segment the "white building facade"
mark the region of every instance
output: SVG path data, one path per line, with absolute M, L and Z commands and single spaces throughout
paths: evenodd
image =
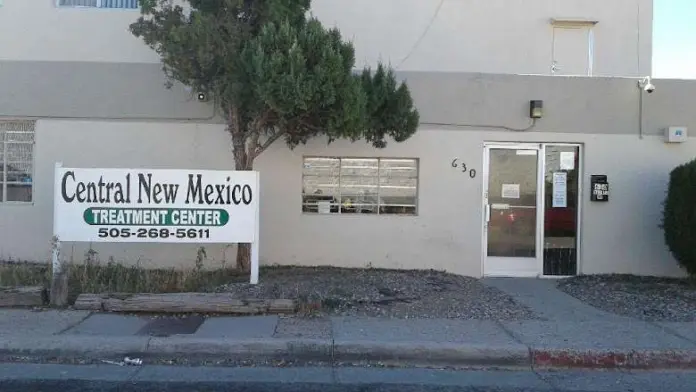
M 329 26 L 338 26 L 345 38 L 355 42 L 357 67 L 373 66 L 380 60 L 402 71 L 430 71 L 505 73 L 517 74 L 601 76 L 646 76 L 651 75 L 653 0 L 454 0 L 313 0 L 312 14 Z M 136 0 L 4 0 L 0 13 L 0 60 L 19 61 L 68 61 L 122 63 L 158 63 L 159 57 L 126 30 L 139 14 Z
M 649 94 L 637 87 L 638 78 L 650 74 L 652 6 L 649 1 L 499 0 L 400 1 L 380 0 L 373 13 L 363 15 L 358 1 L 314 0 L 313 12 L 327 24 L 335 23 L 355 42 L 359 65 L 388 60 L 408 83 L 422 117 L 420 131 L 408 141 L 377 150 L 364 143 L 314 141 L 292 150 L 278 143 L 261 155 L 254 166 L 261 172 L 261 263 L 396 268 L 435 268 L 466 275 L 555 276 L 596 273 L 675 275 L 682 273 L 664 245 L 659 224 L 669 170 L 696 156 L 696 145 L 691 138 L 682 143 L 665 143 L 664 131 L 670 125 L 696 129 L 696 114 L 688 106 L 696 97 L 696 82 L 654 81 L 656 92 Z M 167 91 L 157 57 L 126 30 L 138 10 L 101 8 L 130 3 L 126 0 L 80 0 L 82 7 L 57 7 L 55 2 L 5 0 L 0 10 L 0 129 L 3 173 L 0 200 L 0 259 L 47 261 L 52 230 L 53 171 L 56 161 L 70 167 L 234 169 L 228 134 L 214 108 L 191 98 L 181 85 Z M 154 267 L 191 266 L 196 254 L 196 246 L 93 244 L 101 259 Z M 207 248 L 210 267 L 234 262 L 234 244 Z M 66 244 L 62 256 L 79 263 L 90 244 Z M 540 118 L 531 119 L 530 101 L 542 101 Z M 608 184 L 608 195 L 592 193 Z M 10 32 L 22 40 L 6 38 Z

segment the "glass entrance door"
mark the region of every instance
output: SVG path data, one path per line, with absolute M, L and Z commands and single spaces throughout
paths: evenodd
M 542 176 L 540 157 L 543 150 L 539 144 L 512 144 L 508 145 L 489 145 L 485 147 L 484 162 L 487 168 L 487 177 L 484 181 L 484 276 L 537 276 L 541 273 L 542 259 L 541 245 L 542 231 L 541 225 L 542 197 L 542 184 L 539 180 Z
M 569 144 L 546 144 L 544 148 L 544 198 L 543 251 L 543 276 L 571 276 L 577 274 L 578 264 L 580 189 L 580 146 Z

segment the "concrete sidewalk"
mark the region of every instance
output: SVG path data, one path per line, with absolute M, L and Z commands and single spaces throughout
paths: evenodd
M 622 318 L 566 320 L 550 319 L 505 322 L 480 320 L 349 318 L 302 318 L 269 316 L 204 318 L 195 315 L 181 319 L 144 317 L 76 311 L 58 311 L 2 310 L 0 314 L 0 353 L 4 357 L 12 356 L 111 359 L 126 356 L 142 357 L 146 362 L 169 358 L 192 358 L 248 361 L 269 360 L 314 361 L 331 364 L 375 362 L 412 366 L 488 366 L 550 368 L 559 367 L 665 369 L 670 368 L 696 368 L 696 329 L 694 323 L 667 324 L 649 323 Z

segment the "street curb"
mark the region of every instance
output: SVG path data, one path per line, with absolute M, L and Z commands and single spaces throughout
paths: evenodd
M 179 355 L 193 357 L 223 357 L 227 359 L 242 359 L 246 360 L 261 359 L 291 359 L 307 361 L 323 361 L 330 362 L 332 358 L 332 340 L 306 339 L 248 339 L 244 340 L 205 338 L 173 337 L 166 338 L 151 338 L 146 355 L 153 356 L 160 356 Z
M 696 369 L 696 351 L 692 350 L 629 350 L 625 349 L 611 350 L 550 349 L 532 349 L 530 350 L 533 366 L 537 368 L 574 368 L 597 369 L 640 369 L 644 370 L 677 369 Z
M 19 356 L 61 358 L 87 358 L 104 359 L 127 356 L 143 358 L 169 358 L 173 357 L 251 361 L 280 359 L 298 361 L 314 361 L 334 364 L 374 362 L 404 366 L 436 366 L 525 367 L 559 369 L 577 368 L 594 369 L 696 369 L 696 350 L 610 350 L 542 348 L 529 348 L 523 345 L 494 346 L 454 343 L 354 341 L 333 341 L 329 339 L 256 339 L 200 338 L 184 336 L 162 337 L 136 336 L 123 337 L 55 335 L 37 338 L 0 336 L 0 356 L 7 357 Z
M 0 356 L 75 357 L 97 358 L 101 359 L 122 356 L 135 356 L 146 359 L 175 357 L 213 359 L 254 360 L 286 359 L 300 361 L 319 361 L 329 363 L 377 362 L 407 366 L 491 366 L 530 367 L 529 349 L 521 345 L 501 347 L 451 343 L 352 341 L 334 342 L 328 339 L 252 339 L 240 340 L 220 338 L 200 338 L 180 336 L 168 337 L 153 337 L 141 336 L 123 337 L 73 336 L 62 335 L 39 338 L 0 338 Z
M 53 356 L 57 357 L 68 356 L 109 356 L 128 355 L 134 353 L 147 352 L 149 337 L 144 336 L 140 337 L 135 336 L 125 337 L 83 336 L 75 336 L 55 335 L 46 337 L 28 338 L 4 337 L 0 338 L 0 355 Z
M 145 358 L 175 356 L 249 360 L 260 359 L 286 359 L 324 361 L 330 362 L 332 358 L 332 344 L 331 340 L 291 339 L 255 339 L 239 340 L 220 338 L 194 338 L 177 336 L 165 338 L 142 336 L 118 337 L 90 336 L 68 336 L 63 335 L 39 338 L 0 338 L 0 356 L 14 356 L 23 355 L 27 356 L 76 357 L 101 358 L 119 356 L 135 356 Z
M 336 341 L 333 346 L 335 362 L 348 362 L 363 361 L 417 365 L 470 366 L 493 366 L 510 367 L 531 366 L 528 347 L 522 345 L 498 347 L 455 343 L 409 342 L 343 341 Z

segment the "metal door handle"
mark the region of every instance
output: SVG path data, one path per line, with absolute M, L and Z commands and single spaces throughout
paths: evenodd
M 485 211 L 485 220 L 487 224 L 490 220 L 491 211 L 491 207 L 490 204 L 486 204 Z

